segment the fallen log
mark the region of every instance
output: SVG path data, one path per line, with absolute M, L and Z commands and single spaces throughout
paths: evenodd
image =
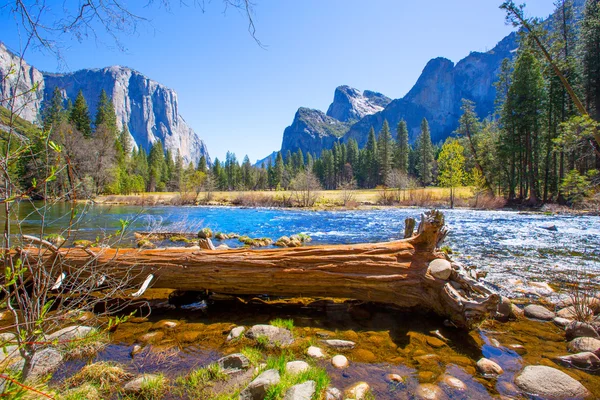
M 87 268 L 91 265 L 104 265 L 115 280 L 119 275 L 132 277 L 138 286 L 146 283 L 137 293 L 142 293 L 152 280 L 152 287 L 185 290 L 208 290 L 217 293 L 239 295 L 266 294 L 279 296 L 332 297 L 393 304 L 400 307 L 432 311 L 449 318 L 456 326 L 470 328 L 489 316 L 497 307 L 500 297 L 469 276 L 459 264 L 453 263 L 450 271 L 439 274 L 429 268 L 431 261 L 447 257 L 443 253 L 436 251 L 438 244 L 447 234 L 443 214 L 436 210 L 423 214 L 416 235 L 406 239 L 382 243 L 313 246 L 270 249 L 201 250 L 182 248 L 150 249 L 96 249 L 62 248 L 57 251 L 42 251 L 44 262 L 56 266 L 59 257 L 62 272 L 81 275 L 82 268 Z M 40 249 L 24 250 L 16 256 L 27 257 L 39 254 Z M 90 253 L 96 257 L 90 261 Z

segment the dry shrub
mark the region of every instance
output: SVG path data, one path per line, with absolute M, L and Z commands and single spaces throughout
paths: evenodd
M 132 376 L 120 366 L 114 363 L 106 362 L 98 362 L 87 365 L 74 375 L 66 380 L 65 384 L 69 387 L 77 387 L 89 383 L 99 386 L 102 390 L 109 390 L 123 382 Z
M 567 284 L 564 288 L 568 296 L 567 304 L 573 307 L 573 316 L 575 320 L 583 322 L 589 321 L 594 317 L 593 308 L 598 308 L 598 286 L 594 279 L 595 277 L 584 270 L 577 269 L 573 273 L 573 280 Z
M 277 202 L 273 195 L 266 194 L 262 193 L 244 192 L 239 192 L 235 198 L 230 202 L 234 205 L 246 207 L 272 207 L 277 206 Z
M 502 197 L 498 196 L 494 196 L 489 194 L 477 196 L 471 200 L 471 207 L 478 209 L 486 209 L 490 210 L 503 208 L 506 204 L 506 200 Z
M 183 193 L 175 196 L 169 200 L 169 204 L 172 205 L 176 206 L 191 205 L 195 205 L 196 203 L 196 197 L 197 197 L 195 193 Z

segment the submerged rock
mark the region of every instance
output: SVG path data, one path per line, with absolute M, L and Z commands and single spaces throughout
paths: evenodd
M 337 355 L 333 357 L 331 361 L 332 365 L 336 368 L 341 369 L 345 368 L 349 366 L 349 362 L 347 358 L 343 355 Z
M 249 329 L 246 333 L 246 337 L 251 339 L 256 340 L 261 337 L 267 337 L 269 346 L 285 346 L 290 345 L 294 341 L 292 333 L 287 329 L 274 326 L 270 325 L 255 325 Z
M 580 352 L 594 352 L 600 348 L 600 339 L 589 337 L 579 337 L 574 339 L 567 344 L 567 348 L 569 352 L 577 353 Z
M 504 372 L 501 366 L 495 362 L 486 358 L 481 358 L 476 365 L 479 372 L 486 376 L 496 375 L 500 375 Z
M 143 343 L 156 343 L 163 339 L 164 335 L 165 334 L 161 331 L 156 331 L 152 332 L 149 332 L 139 337 L 139 341 Z
M 329 340 L 324 340 L 322 341 L 330 347 L 337 349 L 352 349 L 356 346 L 355 342 L 354 342 L 347 340 L 331 339 Z
M 285 395 L 283 400 L 311 400 L 316 390 L 316 384 L 314 380 L 309 380 L 302 383 L 295 385 L 288 389 Z
M 367 394 L 370 390 L 370 385 L 365 382 L 358 382 L 345 390 L 344 394 L 344 398 L 349 399 L 357 400 L 361 400 L 366 398 Z
M 467 387 L 465 383 L 461 380 L 453 376 L 449 375 L 443 375 L 440 379 L 442 383 L 446 385 L 450 388 L 457 391 L 466 391 Z
M 598 334 L 594 327 L 590 324 L 582 322 L 574 321 L 569 324 L 565 329 L 566 335 L 567 340 L 569 341 L 575 338 L 580 337 L 586 337 L 599 338 Z
M 416 388 L 415 392 L 415 396 L 417 399 L 428 400 L 435 400 L 440 399 L 443 394 L 442 390 L 435 384 L 425 383 L 426 384 L 421 384 Z
M 546 321 L 555 319 L 555 314 L 541 305 L 536 305 L 532 304 L 525 307 L 524 310 L 524 314 L 527 318 L 531 318 Z
M 546 366 L 537 365 L 535 366 L 528 366 L 516 377 L 515 382 L 520 389 L 529 394 L 544 397 L 559 399 L 582 398 L 590 394 L 588 390 L 579 382 L 558 369 Z
M 507 346 L 507 347 L 515 352 L 520 355 L 524 355 L 527 354 L 527 350 L 526 349 L 523 345 L 519 344 L 511 344 Z
M 403 383 L 404 382 L 404 378 L 401 376 L 397 374 L 389 374 L 385 376 L 388 381 L 399 383 Z
M 280 381 L 280 376 L 278 371 L 274 369 L 270 369 L 262 373 L 249 384 L 240 394 L 239 399 L 242 400 L 263 400 L 267 394 L 267 390 L 272 386 L 277 385 Z

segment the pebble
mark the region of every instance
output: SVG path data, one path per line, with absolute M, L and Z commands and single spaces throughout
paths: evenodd
M 319 358 L 317 359 L 325 358 L 325 355 L 322 350 L 318 347 L 314 346 L 310 346 L 307 350 L 307 355 L 313 358 Z
M 140 353 L 143 349 L 143 347 L 138 344 L 135 344 L 131 350 L 130 352 L 130 356 L 133 358 L 135 355 Z
M 177 327 L 178 325 L 178 323 L 174 321 L 170 321 L 166 320 L 164 321 L 160 321 L 156 323 L 152 326 L 152 329 L 173 329 Z
M 331 361 L 332 365 L 336 368 L 341 369 L 345 368 L 349 366 L 349 362 L 347 358 L 343 355 L 337 355 L 333 357 Z
M 355 342 L 354 342 L 347 340 L 331 339 L 329 340 L 324 340 L 322 341 L 330 347 L 337 349 L 352 349 L 356 346 Z
M 404 381 L 403 377 L 397 374 L 388 374 L 387 376 L 386 374 L 386 379 L 392 382 L 401 383 L 405 382 Z
M 526 349 L 523 345 L 517 344 L 512 344 L 508 345 L 508 348 L 520 355 L 524 355 L 527 354 L 527 350 Z
M 428 270 L 429 274 L 436 278 L 444 280 L 448 280 L 452 272 L 452 267 L 450 262 L 444 259 L 436 259 L 431 261 L 429 265 Z
M 484 375 L 499 375 L 504 372 L 500 365 L 493 361 L 486 358 L 481 358 L 477 363 L 477 370 Z

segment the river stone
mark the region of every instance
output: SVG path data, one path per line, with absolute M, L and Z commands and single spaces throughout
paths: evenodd
M 567 344 L 567 348 L 569 352 L 575 353 L 580 352 L 594 352 L 600 348 L 600 340 L 595 338 L 587 337 L 580 337 L 574 339 Z
M 286 364 L 286 372 L 289 374 L 295 375 L 301 373 L 310 369 L 310 365 L 304 361 L 291 361 Z
M 293 335 L 288 329 L 277 327 L 270 325 L 255 325 L 249 329 L 246 333 L 246 337 L 250 338 L 255 340 L 260 337 L 266 337 L 269 342 L 269 346 L 285 346 L 289 345 L 294 342 Z
M 527 318 L 531 318 L 546 321 L 555 319 L 555 314 L 544 307 L 540 305 L 531 304 L 525 307 L 524 310 L 524 314 Z
M 319 358 L 317 359 L 325 358 L 325 355 L 322 350 L 318 347 L 314 346 L 310 346 L 307 350 L 307 355 L 313 358 Z
M 581 369 L 594 370 L 600 368 L 600 359 L 592 352 L 580 352 L 580 353 L 557 357 L 555 360 L 561 363 Z
M 592 309 L 586 306 L 579 306 L 577 307 L 573 306 L 569 306 L 560 310 L 555 314 L 559 317 L 572 320 L 577 318 L 578 313 L 582 314 L 585 316 L 593 316 L 593 312 Z
M 155 343 L 160 341 L 164 337 L 164 333 L 161 331 L 152 331 L 154 332 L 149 332 L 144 334 L 139 337 L 139 341 L 143 342 L 144 343 Z
M 597 332 L 592 325 L 583 322 L 575 321 L 572 322 L 565 328 L 567 341 L 570 341 L 575 338 L 580 337 L 585 337 L 600 338 Z
M 581 398 L 588 396 L 590 393 L 582 384 L 565 373 L 555 368 L 539 365 L 534 366 L 528 366 L 516 377 L 515 382 L 518 387 L 525 392 L 531 395 L 558 399 Z
M 155 380 L 159 378 L 159 376 L 154 374 L 144 374 L 132 379 L 126 383 L 123 387 L 125 393 L 133 394 L 137 394 L 142 391 L 143 387 L 146 382 Z
M 557 326 L 565 328 L 567 326 L 572 322 L 574 322 L 570 319 L 568 319 L 559 317 L 555 317 L 553 320 L 554 324 L 558 325 Z
M 436 259 L 431 261 L 429 265 L 428 270 L 429 274 L 436 278 L 444 280 L 448 280 L 452 272 L 452 267 L 450 262 L 444 259 Z
M 343 355 L 337 355 L 333 357 L 331 361 L 332 365 L 336 368 L 341 369 L 348 367 L 349 363 L 348 359 Z
M 527 350 L 526 349 L 523 345 L 519 344 L 511 344 L 506 347 L 520 355 L 524 355 L 527 354 Z
M 263 400 L 267 394 L 267 390 L 272 386 L 277 385 L 280 381 L 280 376 L 278 371 L 274 369 L 270 369 L 263 372 L 256 378 L 241 392 L 239 396 L 239 400 Z
M 428 400 L 436 400 L 441 398 L 443 393 L 441 389 L 435 384 L 425 383 L 426 384 L 421 384 L 416 388 L 415 392 L 415 396 L 417 399 Z
M 57 340 L 61 342 L 70 341 L 82 338 L 88 335 L 93 331 L 93 327 L 83 326 L 70 326 L 57 331 L 51 334 L 46 336 L 46 341 L 52 341 Z
M 501 321 L 507 321 L 511 318 L 512 310 L 512 304 L 511 300 L 506 297 L 502 296 L 501 298 L 501 302 L 498 304 L 496 312 L 495 318 Z
M 398 374 L 387 374 L 386 377 L 387 380 L 391 382 L 402 383 L 404 382 L 404 379 Z
M 443 375 L 440 380 L 444 384 L 448 386 L 448 387 L 457 391 L 466 391 L 467 387 L 465 383 L 461 380 L 453 376 L 449 375 Z
M 152 326 L 151 329 L 155 330 L 160 329 L 173 329 L 177 327 L 178 323 L 174 321 L 166 320 L 162 320 L 164 321 L 159 321 Z
M 330 347 L 337 349 L 352 349 L 356 346 L 355 342 L 354 342 L 347 340 L 331 339 L 329 340 L 324 340 L 322 341 Z
M 237 339 L 242 335 L 245 330 L 245 327 L 243 326 L 239 326 L 235 327 L 231 330 L 226 339 L 227 341 L 231 341 L 235 339 Z
M 130 355 L 133 359 L 133 357 L 143 351 L 143 347 L 138 344 L 135 344 L 132 348 L 130 352 Z
M 481 358 L 476 365 L 479 372 L 486 376 L 491 375 L 499 375 L 504 372 L 500 365 L 493 361 L 486 358 Z
M 63 356 L 56 348 L 48 347 L 35 353 L 32 359 L 32 367 L 28 377 L 28 381 L 36 381 L 43 378 L 57 370 L 63 360 Z
M 328 387 L 325 393 L 325 400 L 342 400 L 343 398 L 342 392 L 338 389 L 334 387 L 330 387 L 329 389 Z
M 370 389 L 370 385 L 365 382 L 358 382 L 345 390 L 344 394 L 344 398 L 348 399 L 359 400 L 365 399 Z
M 311 400 L 316 390 L 316 384 L 314 380 L 309 380 L 302 383 L 295 385 L 288 389 L 284 397 L 284 400 Z
M 217 363 L 221 369 L 230 372 L 234 372 L 238 371 L 242 369 L 246 369 L 250 366 L 250 362 L 247 357 L 240 353 L 235 353 L 222 358 L 217 361 Z

